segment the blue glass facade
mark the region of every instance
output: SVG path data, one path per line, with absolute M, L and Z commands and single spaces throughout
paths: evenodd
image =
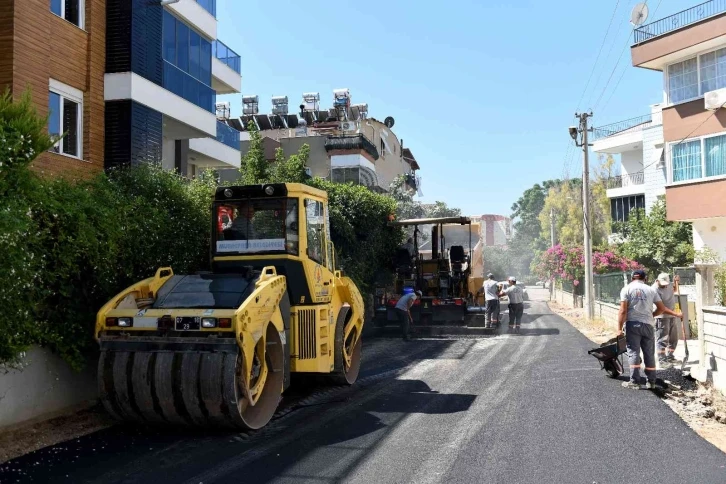
M 217 133 L 216 140 L 236 150 L 240 150 L 240 132 L 226 124 L 218 120 L 217 123 Z
M 216 0 L 196 0 L 199 5 L 201 6 L 213 16 L 216 18 Z
M 204 109 L 213 113 L 216 99 L 216 92 L 210 87 L 212 82 L 211 77 L 212 44 L 167 11 L 164 10 L 162 50 L 164 62 L 163 77 L 163 87 Z

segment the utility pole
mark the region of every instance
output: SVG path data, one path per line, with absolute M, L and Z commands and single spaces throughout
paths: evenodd
M 551 243 L 551 247 L 555 247 L 555 218 L 554 209 L 555 208 L 551 207 L 550 212 L 550 221 Z
M 575 141 L 576 145 L 583 148 L 582 196 L 583 207 L 584 243 L 584 259 L 585 271 L 584 292 L 586 315 L 587 320 L 594 319 L 594 302 L 593 279 L 591 233 L 591 218 L 589 198 L 590 198 L 589 177 L 589 167 L 588 118 L 592 117 L 592 113 L 576 113 L 575 117 L 579 118 L 579 128 L 570 127 L 570 134 Z M 578 132 L 582 137 L 582 142 L 578 144 L 577 139 Z

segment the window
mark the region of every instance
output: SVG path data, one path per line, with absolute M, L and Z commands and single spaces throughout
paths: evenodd
M 703 95 L 707 92 L 726 87 L 726 47 L 715 51 L 709 52 L 687 60 L 670 65 L 667 69 L 667 81 L 668 103 L 676 103 L 691 100 Z
M 644 195 L 637 195 L 635 196 L 630 196 L 611 199 L 611 217 L 613 222 L 624 222 L 628 220 L 633 212 L 639 209 L 645 209 L 645 202 Z
M 696 98 L 699 94 L 697 61 L 696 57 L 682 62 L 668 66 L 668 84 L 669 102 L 676 103 L 686 100 Z
M 701 163 L 701 144 L 699 140 L 677 144 L 672 147 L 673 181 L 675 182 L 699 178 L 702 176 Z
M 51 79 L 49 94 L 49 117 L 48 132 L 53 136 L 65 135 L 57 144 L 52 147 L 51 151 L 79 158 L 82 158 L 82 110 L 83 92 L 55 81 Z
M 216 254 L 251 253 L 285 253 L 297 256 L 299 245 L 297 199 L 293 198 L 283 198 L 279 199 L 266 199 L 238 200 L 214 204 L 217 219 L 215 237 Z
M 325 264 L 325 236 L 324 207 L 322 202 L 306 199 L 305 202 L 306 207 L 307 235 L 307 256 L 320 264 Z
M 384 140 L 381 137 L 380 146 L 380 153 L 381 157 L 385 157 L 385 152 L 386 152 Z
M 68 21 L 81 28 L 83 28 L 83 20 L 84 0 L 50 0 L 50 9 L 52 13 L 63 18 Z
M 677 182 L 726 175 L 726 135 L 721 134 L 674 144 L 670 145 L 672 173 L 672 182 Z
M 176 66 L 176 20 L 172 15 L 165 11 L 163 21 L 163 59 Z
M 211 43 L 183 22 L 179 20 L 168 11 L 164 11 L 162 42 L 163 46 L 163 56 L 164 60 L 206 85 L 211 87 L 211 76 L 212 48 Z
M 726 87 L 726 47 L 719 50 L 706 54 L 700 56 L 700 67 L 701 89 L 701 93 L 705 93 L 714 90 Z
M 704 139 L 704 152 L 706 177 L 726 175 L 726 135 L 712 137 Z

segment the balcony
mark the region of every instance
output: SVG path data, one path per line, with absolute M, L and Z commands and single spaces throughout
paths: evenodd
M 593 151 L 600 153 L 604 153 L 617 154 L 629 151 L 642 151 L 643 134 L 643 130 L 654 125 L 652 114 L 647 115 L 641 116 L 599 127 L 593 129 L 591 139 L 593 142 Z
M 217 123 L 217 134 L 216 139 L 221 143 L 227 146 L 236 150 L 240 150 L 240 132 L 228 125 L 218 120 Z
M 216 40 L 213 44 L 213 53 L 214 57 L 233 70 L 239 75 L 241 72 L 241 59 L 239 55 L 219 40 Z
M 615 176 L 607 179 L 607 189 L 614 189 L 644 184 L 644 172 L 640 171 L 635 173 Z
M 608 137 L 628 132 L 638 131 L 650 126 L 652 123 L 652 114 L 641 116 L 596 128 L 593 128 L 592 141 L 596 141 Z
M 726 12 L 726 0 L 712 0 L 695 6 L 659 20 L 645 25 L 635 29 L 633 33 L 634 37 L 633 41 L 634 45 L 644 42 L 684 27 L 701 21 L 720 14 Z
M 634 30 L 634 42 L 631 48 L 632 65 L 653 70 L 664 71 L 669 64 L 694 56 L 706 50 L 722 46 L 726 36 L 726 0 L 711 0 L 657 21 L 640 27 Z
M 181 0 L 178 2 L 169 4 L 165 8 L 172 12 L 176 17 L 181 19 L 187 24 L 195 29 L 207 39 L 217 39 L 216 0 Z
M 351 150 L 349 151 L 360 150 L 366 152 L 374 161 L 379 159 L 379 155 L 378 150 L 369 139 L 362 134 L 358 134 L 354 135 L 330 136 L 325 140 L 325 148 L 327 152 L 344 151 Z
M 241 57 L 218 39 L 212 43 L 212 86 L 218 94 L 229 94 L 240 93 L 242 80 L 241 75 Z
M 214 90 L 180 69 L 168 62 L 164 60 L 163 75 L 163 87 L 180 97 L 211 113 L 215 113 L 216 94 Z

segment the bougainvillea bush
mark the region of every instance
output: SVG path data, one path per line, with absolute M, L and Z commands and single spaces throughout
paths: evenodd
M 583 248 L 579 246 L 567 247 L 558 244 L 538 254 L 533 261 L 531 269 L 540 279 L 559 279 L 571 281 L 577 281 L 584 276 L 584 261 Z M 595 251 L 592 256 L 593 272 L 597 274 L 603 274 L 615 272 L 625 272 L 634 270 L 643 267 L 637 262 L 618 255 L 611 251 Z

